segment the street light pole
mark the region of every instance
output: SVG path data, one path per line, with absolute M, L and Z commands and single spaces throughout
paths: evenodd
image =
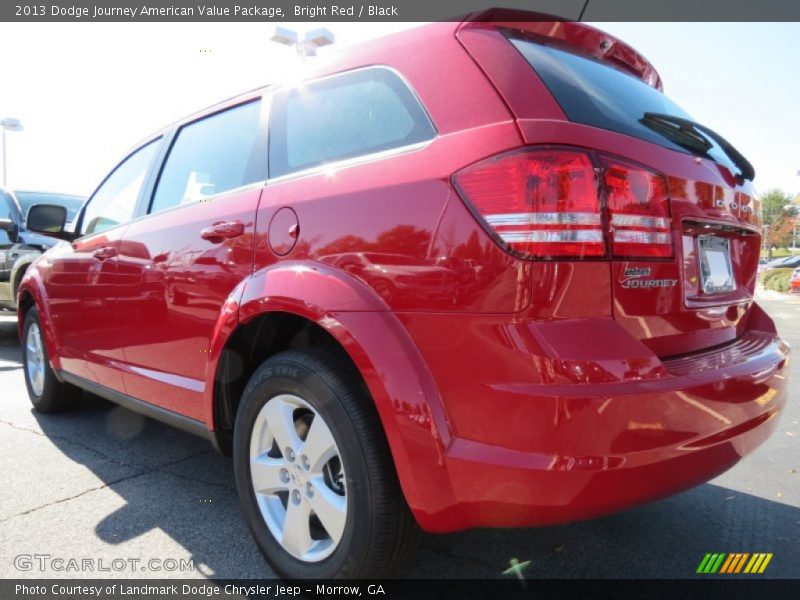
M 7 148 L 6 131 L 18 132 L 23 130 L 21 123 L 17 118 L 5 118 L 0 121 L 0 127 L 2 130 L 2 147 L 3 179 L 3 187 L 7 187 Z

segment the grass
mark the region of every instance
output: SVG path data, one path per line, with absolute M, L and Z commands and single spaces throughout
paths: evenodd
M 772 260 L 793 255 L 800 252 L 800 249 L 799 249 L 793 253 L 790 248 L 774 248 L 772 252 Z M 768 253 L 766 250 L 762 250 L 760 256 L 762 258 L 768 258 Z
M 789 291 L 790 287 L 789 281 L 794 270 L 793 268 L 776 268 L 772 269 L 768 269 L 762 276 L 762 282 L 765 288 L 781 292 L 785 292 Z

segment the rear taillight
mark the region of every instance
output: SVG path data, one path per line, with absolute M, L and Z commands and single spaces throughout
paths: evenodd
M 605 195 L 613 256 L 627 258 L 672 257 L 672 243 L 667 189 L 664 177 L 636 165 L 602 156 L 599 180 L 591 156 L 583 150 L 559 149 L 525 149 L 500 154 L 465 168 L 454 175 L 454 183 L 461 195 L 510 251 L 528 258 L 587 257 L 605 257 L 607 252 L 600 192 Z
M 530 257 L 603 256 L 605 251 L 599 202 L 592 163 L 588 155 L 580 151 L 560 150 L 522 150 L 499 155 L 468 167 L 455 175 L 454 180 L 459 190 L 507 247 L 516 252 Z
M 661 175 L 629 163 L 603 157 L 601 161 L 603 169 L 603 180 L 610 223 L 612 252 L 614 256 L 623 258 L 672 257 L 672 241 L 669 203 L 665 178 Z

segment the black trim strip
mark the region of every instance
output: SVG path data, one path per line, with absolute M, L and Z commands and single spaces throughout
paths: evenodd
M 97 395 L 128 409 L 176 428 L 209 440 L 217 448 L 215 433 L 207 429 L 204 423 L 165 409 L 122 393 L 60 369 L 56 373 L 59 379 L 74 385 L 89 392 Z

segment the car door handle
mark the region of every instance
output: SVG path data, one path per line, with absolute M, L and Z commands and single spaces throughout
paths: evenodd
M 93 252 L 92 256 L 96 259 L 102 261 L 112 257 L 116 256 L 117 252 L 115 248 L 111 246 L 103 246 Z
M 205 228 L 201 231 L 201 237 L 213 243 L 220 243 L 225 239 L 229 239 L 241 236 L 244 232 L 244 223 L 237 221 L 231 222 L 219 222 L 214 224 L 209 227 Z

